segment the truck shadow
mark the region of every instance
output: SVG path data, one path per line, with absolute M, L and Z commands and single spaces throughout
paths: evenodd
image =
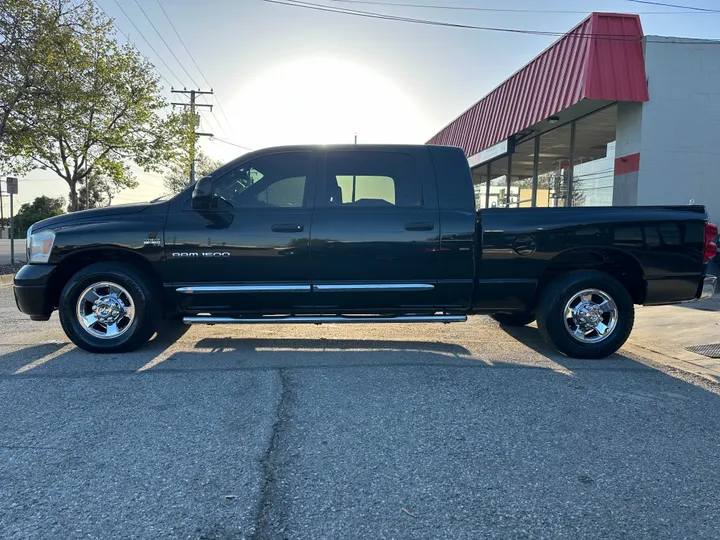
M 540 354 L 549 358 L 569 371 L 586 370 L 627 369 L 652 371 L 653 368 L 621 353 L 616 353 L 606 358 L 592 360 L 567 357 L 560 353 L 544 340 L 535 326 L 511 326 L 499 325 L 500 329 L 509 336 Z
M 433 352 L 444 353 L 457 356 L 469 356 L 473 354 L 464 346 L 457 344 L 433 341 L 407 340 L 339 339 L 321 338 L 205 338 L 198 341 L 194 349 L 229 350 L 235 350 L 239 352 L 260 351 L 273 348 L 300 350 L 315 350 L 319 352 L 330 349 L 350 350 L 354 349 L 367 350 L 379 350 L 417 352 Z
M 137 351 L 125 354 L 96 355 L 87 353 L 66 342 L 31 345 L 0 356 L 0 377 L 82 377 L 103 375 L 184 372 L 335 368 L 376 368 L 404 366 L 550 370 L 569 377 L 578 371 L 617 370 L 649 370 L 653 368 L 619 353 L 601 361 L 578 360 L 564 357 L 543 341 L 535 327 L 501 327 L 513 340 L 505 347 L 489 346 L 486 353 L 476 346 L 471 350 L 459 343 L 441 340 L 419 339 L 396 340 L 318 337 L 276 336 L 266 338 L 248 337 L 205 337 L 195 341 L 183 337 L 190 328 L 184 324 L 164 325 L 149 343 Z

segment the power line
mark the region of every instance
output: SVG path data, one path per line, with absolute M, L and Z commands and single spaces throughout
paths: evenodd
M 219 118 L 217 117 L 213 108 L 210 108 L 210 114 L 214 120 L 214 124 L 222 133 L 225 138 L 229 137 L 228 133 L 225 128 L 219 120 Z M 206 116 L 202 115 L 203 110 L 200 115 L 210 123 L 210 118 Z M 200 95 L 206 105 L 208 101 L 205 97 L 205 95 Z M 214 126 L 209 126 L 212 127 Z
M 338 8 L 297 0 L 263 0 L 264 2 L 313 10 L 368 18 L 445 27 L 470 29 L 521 34 L 552 36 L 564 36 L 567 32 L 557 32 L 481 26 L 447 22 L 390 15 L 374 12 L 355 10 L 344 8 Z M 623 37 L 616 35 L 602 34 L 603 35 L 617 39 Z M 589 37 L 596 36 L 601 34 L 585 34 L 581 37 Z M 626 36 L 635 40 L 641 39 L 636 35 Z
M 221 104 L 219 97 L 214 92 L 213 96 L 215 97 L 216 102 L 215 104 L 219 110 L 227 126 L 232 130 L 232 125 L 228 119 Z M 228 132 L 227 132 L 217 116 L 215 115 L 214 110 L 211 109 L 211 112 L 217 122 L 218 127 L 220 127 L 226 137 L 228 137 Z M 206 104 L 207 102 L 204 96 L 202 96 Z
M 229 137 L 228 133 L 227 132 L 224 127 L 215 114 L 214 110 L 211 110 L 211 115 L 215 122 L 215 124 L 219 129 L 222 133 L 225 138 Z
M 166 18 L 174 32 L 180 41 L 191 60 L 200 74 L 203 78 L 205 82 L 208 87 L 212 87 L 208 80 L 200 68 L 174 25 L 163 6 L 160 0 L 156 0 Z
M 661 2 L 646 0 L 626 0 L 633 3 L 649 5 L 653 5 L 680 9 L 684 9 L 691 10 L 695 12 L 710 13 L 720 13 L 720 10 L 704 8 L 692 6 L 672 4 Z
M 589 11 L 573 10 L 554 10 L 532 9 L 492 8 L 466 6 L 430 5 L 426 4 L 404 3 L 374 0 L 330 0 L 328 1 L 339 3 L 354 4 L 375 5 L 393 7 L 404 7 L 426 9 L 439 9 L 461 11 L 490 12 L 509 13 L 536 13 L 559 14 L 589 14 Z M 698 13 L 698 11 L 681 12 L 661 11 L 639 12 L 635 14 L 640 15 L 673 15 L 683 13 Z M 698 9 L 696 8 L 687 8 L 690 9 Z
M 224 111 L 224 110 L 218 97 L 216 97 L 217 105 L 220 112 L 229 128 L 232 129 L 232 125 Z
M 339 14 L 350 15 L 367 18 L 436 26 L 445 27 L 530 35 L 561 37 L 565 36 L 572 39 L 601 39 L 609 41 L 628 41 L 639 42 L 643 36 L 632 34 L 627 35 L 594 33 L 578 34 L 569 34 L 565 32 L 560 32 L 494 27 L 480 26 L 449 22 L 390 15 L 381 13 L 339 8 L 297 0 L 263 0 L 264 2 L 281 5 Z M 685 44 L 691 45 L 704 44 L 720 44 L 720 40 L 704 40 L 682 41 L 661 40 L 662 43 Z M 658 40 L 647 40 L 653 42 Z
M 113 0 L 118 7 L 135 29 L 140 36 L 155 54 L 165 67 L 175 78 L 182 87 L 182 83 L 180 79 L 175 73 L 167 64 L 155 49 L 145 37 L 117 0 Z M 128 41 L 128 42 L 132 43 L 129 37 L 123 33 L 118 26 L 113 22 L 115 26 L 123 35 Z M 107 15 L 107 13 L 101 8 L 95 0 L 96 5 Z M 167 80 L 167 79 L 162 78 L 172 86 Z
M 223 126 L 222 125 L 218 118 L 215 114 L 214 111 L 211 111 L 211 114 L 213 118 L 214 118 L 217 125 L 223 133 L 223 134 L 226 138 L 229 136 L 227 132 Z
M 168 86 L 172 87 L 172 85 L 148 58 L 138 50 L 136 46 L 128 36 L 117 25 L 114 18 L 110 17 L 107 13 L 98 2 L 94 0 L 95 5 L 100 9 L 111 22 L 115 28 L 137 52 L 141 54 L 153 67 L 158 75 L 165 81 Z
M 212 88 L 212 86 L 194 58 L 163 6 L 160 0 L 156 0 L 171 27 L 183 46 L 188 55 L 205 82 L 207 86 Z M 229 127 L 232 127 L 224 111 L 218 96 L 216 94 L 215 99 L 217 106 Z M 213 115 L 217 122 L 218 127 L 220 127 L 224 134 L 227 136 L 227 132 L 213 112 Z
M 138 0 L 135 0 L 135 2 L 140 9 L 143 14 L 162 41 L 188 77 L 196 88 L 199 88 L 199 86 L 175 54 L 171 47 L 167 43 L 162 36 L 156 27 L 143 8 Z
M 220 138 L 216 136 L 210 138 L 211 141 L 217 141 L 233 146 L 249 151 L 253 151 L 253 149 L 248 147 L 237 144 Z

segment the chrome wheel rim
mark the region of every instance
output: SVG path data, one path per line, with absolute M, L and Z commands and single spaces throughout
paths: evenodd
M 618 318 L 618 312 L 616 304 L 609 294 L 599 289 L 585 289 L 575 294 L 567 303 L 563 313 L 565 326 L 570 335 L 576 340 L 583 343 L 596 343 L 606 340 L 613 332 L 617 326 Z
M 77 318 L 83 330 L 94 337 L 102 339 L 115 339 L 127 332 L 133 324 L 135 317 L 135 309 L 133 299 L 125 288 L 115 283 L 109 282 L 97 282 L 86 288 L 79 296 L 76 310 Z

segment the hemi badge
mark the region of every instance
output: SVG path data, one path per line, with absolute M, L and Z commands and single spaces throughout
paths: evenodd
M 163 241 L 159 238 L 149 237 L 150 238 L 146 238 L 143 242 L 144 245 L 157 246 L 161 246 Z

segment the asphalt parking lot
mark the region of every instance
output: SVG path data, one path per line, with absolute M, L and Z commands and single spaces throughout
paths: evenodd
M 95 357 L 69 345 L 55 317 L 48 323 L 32 323 L 16 310 L 8 287 L 0 291 L 0 539 L 87 538 L 305 539 L 372 538 L 717 538 L 720 491 L 720 403 L 717 386 L 623 354 L 604 361 L 576 361 L 559 356 L 542 344 L 534 327 L 508 333 L 488 318 L 478 316 L 465 325 L 433 325 L 193 327 L 185 332 L 167 330 L 135 354 Z

